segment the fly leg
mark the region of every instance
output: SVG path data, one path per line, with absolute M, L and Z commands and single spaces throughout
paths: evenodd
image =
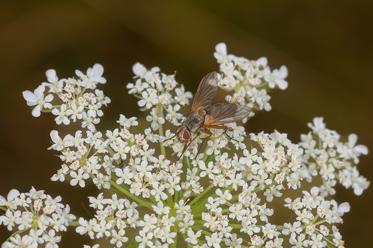
M 239 143 L 239 141 L 235 139 L 226 132 L 231 131 L 232 131 L 232 128 L 230 127 L 228 127 L 224 125 L 209 125 L 208 128 L 221 129 L 225 130 L 224 131 L 223 134 L 225 135 L 232 140 L 233 140 Z
M 176 134 L 173 134 L 172 136 L 162 141 L 163 142 L 169 141 L 170 140 L 176 137 Z
M 178 158 L 178 160 L 180 160 L 186 151 L 187 149 L 194 141 L 200 134 L 198 132 L 193 139 L 191 141 L 184 145 L 184 146 L 183 150 L 181 154 Z
M 239 141 L 235 139 L 226 132 L 231 131 L 232 131 L 232 128 L 228 127 L 225 129 L 224 130 L 224 135 L 225 135 L 231 139 L 232 140 L 238 142 L 236 143 L 241 143 Z
M 208 139 L 212 136 L 212 132 L 209 129 L 205 128 L 201 130 L 208 135 L 206 138 L 204 138 L 200 146 L 199 147 L 194 159 L 196 159 L 200 152 L 206 141 L 206 140 L 210 140 Z

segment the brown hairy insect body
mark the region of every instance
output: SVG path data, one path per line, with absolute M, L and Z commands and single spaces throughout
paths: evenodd
M 184 151 L 181 155 L 181 157 L 187 148 L 202 132 L 211 135 L 210 129 L 222 129 L 226 130 L 228 128 L 225 124 L 234 122 L 247 118 L 251 110 L 250 107 L 232 103 L 212 103 L 212 101 L 215 97 L 218 89 L 217 85 L 219 80 L 219 74 L 215 72 L 211 72 L 202 79 L 194 96 L 190 114 L 186 118 L 177 130 L 176 134 L 179 140 L 180 141 L 185 143 Z

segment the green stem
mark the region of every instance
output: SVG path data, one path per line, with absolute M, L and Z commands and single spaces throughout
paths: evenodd
M 242 227 L 242 225 L 240 224 L 236 224 L 230 223 L 229 225 L 234 229 L 240 230 Z
M 7 211 L 7 208 L 2 206 L 0 206 L 0 210 L 1 210 L 5 212 Z
M 50 109 L 44 109 L 40 111 L 44 113 L 49 113 L 53 111 Z
M 30 230 L 30 228 L 23 230 L 19 230 L 10 235 L 4 242 L 5 243 L 13 237 L 19 234 L 21 234 Z
M 207 188 L 206 188 L 204 192 L 203 192 L 193 199 L 190 203 L 191 206 L 197 203 L 199 200 L 204 198 L 214 187 L 214 185 L 212 184 Z
M 320 231 L 316 229 L 322 236 L 325 241 L 327 241 L 327 243 L 333 247 L 338 247 L 336 244 L 322 234 L 321 231 Z
M 174 243 L 170 244 L 170 247 L 175 248 L 177 248 L 177 233 L 174 239 Z
M 70 222 L 69 226 L 71 227 L 75 227 L 79 226 L 79 222 L 77 221 L 74 221 Z
M 325 220 L 320 220 L 322 221 L 316 222 L 312 225 L 316 226 L 320 225 L 326 222 Z
M 185 158 L 187 165 L 188 169 L 192 170 L 190 169 L 192 169 L 191 166 L 190 161 L 188 157 L 185 157 Z
M 170 244 L 170 247 L 175 248 L 177 248 L 178 230 L 179 232 L 178 228 L 178 224 L 176 220 L 171 228 L 171 231 L 176 233 L 176 235 L 174 239 L 174 243 Z M 176 208 L 175 210 L 174 202 L 173 202 L 169 216 L 171 217 L 175 217 L 176 213 Z
M 171 208 L 173 208 L 174 202 L 173 201 L 173 197 L 169 192 L 168 195 L 166 202 L 167 200 L 167 205 Z
M 174 202 L 177 203 L 178 203 L 179 199 L 179 191 L 176 191 L 174 195 Z
M 160 150 L 162 155 L 166 157 L 166 154 L 165 147 L 164 147 L 162 142 L 160 142 Z M 162 105 L 159 105 L 157 106 L 159 114 L 163 119 L 163 109 Z M 159 134 L 160 136 L 164 136 L 164 134 L 163 125 L 160 125 L 159 130 Z
M 132 194 L 126 188 L 122 187 L 112 180 L 110 181 L 111 185 L 120 192 L 129 198 L 136 202 L 141 206 L 145 207 L 151 210 L 153 210 L 152 204 L 149 202 L 143 199 L 142 198 Z

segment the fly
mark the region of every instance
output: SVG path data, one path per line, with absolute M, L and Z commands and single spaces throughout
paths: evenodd
M 251 110 L 250 107 L 241 105 L 234 103 L 228 103 L 224 102 L 216 103 L 212 103 L 218 90 L 218 83 L 220 79 L 220 75 L 216 72 L 210 72 L 201 81 L 194 96 L 190 113 L 176 131 L 176 135 L 180 142 L 186 143 L 183 150 L 180 159 L 189 146 L 202 132 L 212 136 L 210 129 L 222 129 L 226 131 L 229 129 L 225 124 L 236 122 L 248 117 Z

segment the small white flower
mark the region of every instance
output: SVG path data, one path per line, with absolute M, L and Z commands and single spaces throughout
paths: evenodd
M 67 106 L 64 104 L 59 107 L 61 108 L 54 108 L 52 111 L 52 115 L 53 113 L 56 117 L 55 120 L 58 125 L 62 124 L 66 125 L 70 124 L 70 120 L 69 117 L 72 113 L 72 111 L 71 109 L 67 109 Z
M 131 127 L 139 125 L 138 124 L 138 122 L 136 117 L 132 117 L 128 118 L 125 116 L 121 114 L 119 120 L 116 122 L 120 124 L 123 128 L 128 129 Z
M 100 64 L 94 64 L 92 68 L 88 68 L 87 71 L 87 75 L 89 79 L 93 81 L 99 83 L 104 84 L 106 83 L 106 79 L 102 77 L 104 70 L 103 66 Z
M 50 69 L 46 71 L 46 74 L 48 82 L 53 83 L 57 82 L 58 80 L 58 78 L 55 70 L 54 69 Z
M 215 51 L 214 55 L 218 60 L 222 60 L 227 54 L 227 48 L 225 43 L 218 43 L 215 47 Z
M 84 82 L 89 84 L 87 85 L 90 85 L 90 83 L 96 84 L 97 83 L 104 84 L 106 83 L 106 79 L 103 77 L 102 77 L 104 70 L 102 65 L 100 64 L 96 64 L 92 67 L 88 68 L 85 74 L 79 70 L 77 70 L 75 71 L 77 76 L 86 81 L 88 82 Z M 91 87 L 93 87 L 92 86 L 88 86 Z
M 264 78 L 268 83 L 271 88 L 278 87 L 282 90 L 285 90 L 288 86 L 286 79 L 288 75 L 288 72 L 286 66 L 282 66 L 278 69 L 276 69 L 271 72 L 268 67 L 264 72 Z
M 341 203 L 338 207 L 338 212 L 342 214 L 347 213 L 350 211 L 350 204 L 347 202 L 343 202 L 345 203 Z
M 142 77 L 144 77 L 147 71 L 145 67 L 141 64 L 139 63 L 135 63 L 137 64 L 134 64 L 132 69 L 134 74 L 137 76 Z
M 44 96 L 45 87 L 41 85 L 35 89 L 34 92 L 28 91 L 30 90 L 23 91 L 23 96 L 26 101 L 28 106 L 35 106 L 32 111 L 32 115 L 35 117 L 39 117 L 43 108 L 49 109 L 53 107 L 50 103 L 53 99 L 53 95 L 49 94 L 46 96 Z
M 54 69 L 50 69 L 46 71 L 47 82 L 43 82 L 41 85 L 46 87 L 50 93 L 56 93 L 54 94 L 61 93 L 63 90 L 65 79 L 61 79 L 61 80 L 58 79 L 56 71 Z

